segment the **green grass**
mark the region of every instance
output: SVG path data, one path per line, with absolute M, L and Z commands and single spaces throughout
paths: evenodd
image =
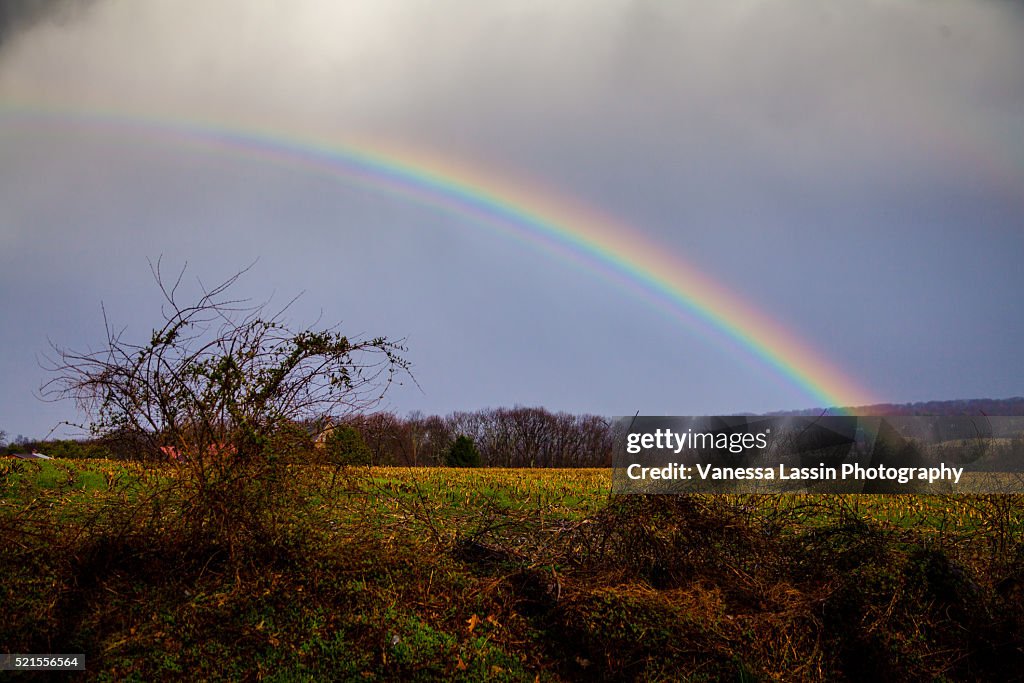
M 167 498 L 156 516 L 142 502 L 150 487 L 175 481 L 173 473 L 113 461 L 0 461 L 0 541 L 9 549 L 0 556 L 0 602 L 5 608 L 0 633 L 6 651 L 85 651 L 91 679 L 102 680 L 609 680 L 818 680 L 880 678 L 971 680 L 1008 677 L 1024 668 L 1017 636 L 1024 628 L 1024 512 L 1019 496 L 766 496 L 612 497 L 608 470 L 361 469 L 340 473 L 335 485 L 279 509 L 280 539 L 232 559 L 223 547 L 177 538 L 173 517 L 188 501 Z M 312 489 L 339 474 L 325 468 L 295 466 L 287 475 Z

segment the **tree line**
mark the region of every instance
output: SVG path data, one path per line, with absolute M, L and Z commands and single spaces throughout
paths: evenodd
M 470 441 L 479 455 L 479 464 L 486 467 L 539 468 L 606 467 L 611 465 L 613 438 L 610 421 L 600 416 L 549 411 L 543 408 L 518 406 L 511 408 L 491 408 L 474 411 L 453 412 L 446 416 L 430 415 L 414 412 L 403 418 L 387 411 L 349 417 L 343 423 L 357 432 L 366 446 L 370 465 L 435 466 L 463 463 L 451 461 L 452 451 L 460 437 Z
M 417 466 L 471 466 L 519 468 L 611 467 L 613 440 L 611 422 L 601 416 L 550 411 L 541 407 L 517 406 L 455 412 L 442 416 L 413 412 L 403 417 L 392 412 L 379 412 L 352 415 L 331 421 L 327 426 L 320 422 L 294 423 L 282 429 L 289 433 L 287 450 L 293 462 L 318 462 L 347 465 Z M 153 453 L 138 435 L 114 432 L 96 440 L 25 440 L 1 449 L 8 453 L 38 451 L 54 457 L 71 458 L 109 458 L 127 460 L 152 459 Z

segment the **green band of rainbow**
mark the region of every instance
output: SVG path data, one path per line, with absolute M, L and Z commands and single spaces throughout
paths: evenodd
M 491 170 L 407 149 L 389 148 L 381 143 L 344 147 L 269 131 L 104 112 L 9 104 L 0 106 L 0 122 L 7 126 L 49 125 L 109 129 L 126 138 L 133 134 L 178 140 L 292 166 L 361 184 L 472 217 L 593 269 L 638 292 L 687 324 L 699 320 L 719 331 L 825 407 L 857 406 L 876 402 L 870 393 L 793 334 L 716 282 L 679 256 L 651 242 L 636 230 L 564 197 L 555 197 L 522 181 L 510 182 Z

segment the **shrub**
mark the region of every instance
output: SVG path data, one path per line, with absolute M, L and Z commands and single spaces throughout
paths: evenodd
M 84 427 L 95 435 L 133 444 L 140 456 L 171 462 L 178 472 L 147 499 L 156 506 L 180 511 L 171 521 L 182 536 L 224 548 L 232 557 L 251 548 L 278 544 L 292 526 L 286 510 L 309 496 L 289 466 L 303 439 L 293 439 L 296 424 L 326 424 L 330 416 L 363 410 L 379 401 L 396 373 L 407 372 L 407 364 L 399 355 L 405 348 L 385 338 L 351 339 L 332 327 L 320 331 L 293 327 L 283 319 L 284 311 L 270 312 L 267 304 L 253 305 L 228 293 L 245 270 L 212 288 L 201 286 L 196 301 L 182 301 L 182 272 L 172 281 L 161 276 L 159 261 L 151 268 L 164 300 L 158 325 L 143 342 L 129 342 L 124 331 L 107 324 L 107 340 L 98 351 L 77 351 L 55 346 L 50 369 L 54 376 L 42 389 L 52 399 L 74 399 L 90 420 Z

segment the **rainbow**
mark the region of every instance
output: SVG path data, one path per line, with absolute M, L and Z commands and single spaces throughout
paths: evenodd
M 537 244 L 575 263 L 588 267 L 626 287 L 690 326 L 697 320 L 724 334 L 730 342 L 771 369 L 824 407 L 863 406 L 876 401 L 872 395 L 813 348 L 682 258 L 644 237 L 639 231 L 564 196 L 555 196 L 542 189 L 454 159 L 376 142 L 359 146 L 340 146 L 321 140 L 303 139 L 269 130 L 245 129 L 212 123 L 52 107 L 0 104 L 0 123 L 7 126 L 56 126 L 112 130 L 122 139 L 127 133 L 180 141 L 345 180 L 468 216 L 518 239 Z

